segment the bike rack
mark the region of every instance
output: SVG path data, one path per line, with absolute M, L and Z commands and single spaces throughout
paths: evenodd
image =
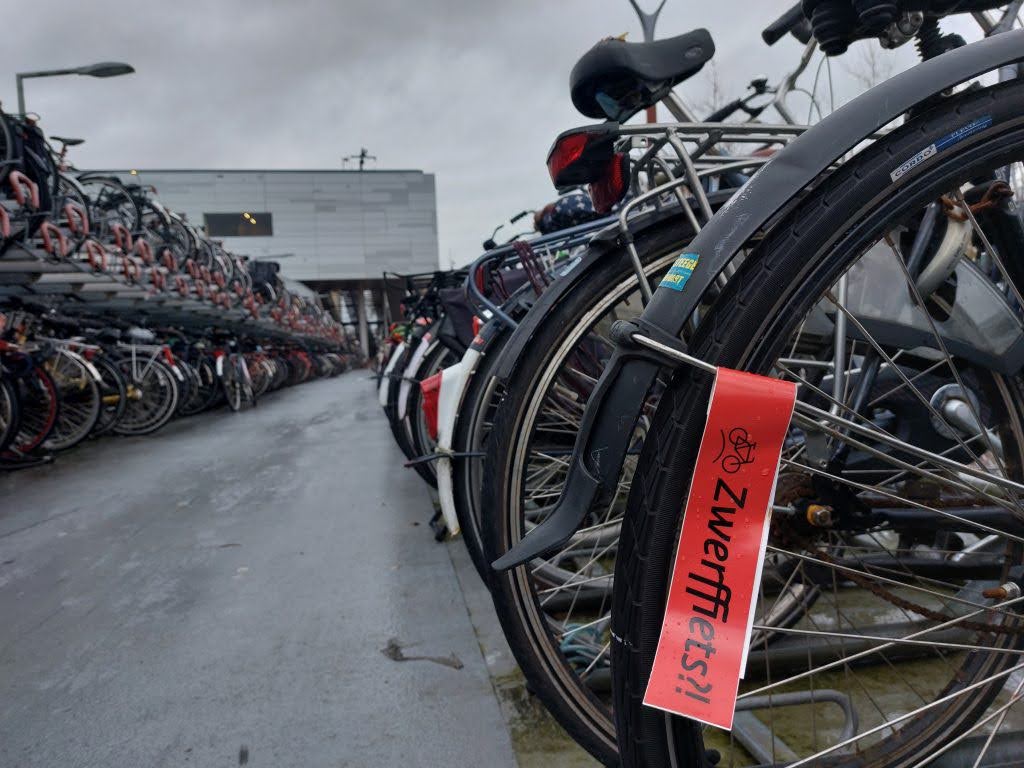
M 779 738 L 773 736 L 770 728 L 753 714 L 753 710 L 812 705 L 823 703 L 834 704 L 842 710 L 845 718 L 843 727 L 838 738 L 839 742 L 847 741 L 857 734 L 859 727 L 859 718 L 850 697 L 839 691 L 828 689 L 811 691 L 800 691 L 740 699 L 736 704 L 732 735 L 760 764 L 771 765 L 798 761 L 799 756 Z

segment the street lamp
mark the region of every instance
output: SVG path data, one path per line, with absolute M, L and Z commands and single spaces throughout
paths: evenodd
M 135 72 L 134 68 L 128 64 L 120 62 L 101 62 L 95 64 L 74 68 L 20 73 L 16 73 L 16 81 L 19 115 L 25 115 L 25 109 L 23 79 L 69 75 L 74 74 L 102 78 L 112 77 L 129 74 Z

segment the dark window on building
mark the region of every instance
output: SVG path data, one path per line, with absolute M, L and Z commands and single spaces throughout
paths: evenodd
M 240 213 L 204 213 L 204 221 L 207 234 L 213 237 L 273 236 L 272 214 L 268 212 L 242 212 Z

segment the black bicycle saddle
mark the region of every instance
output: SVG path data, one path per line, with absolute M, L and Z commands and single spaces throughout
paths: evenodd
M 572 101 L 578 110 L 587 117 L 623 121 L 637 112 L 660 101 L 672 87 L 697 73 L 714 56 L 715 46 L 708 30 L 702 28 L 673 38 L 641 43 L 630 43 L 614 38 L 603 40 L 588 51 L 573 68 L 570 79 Z

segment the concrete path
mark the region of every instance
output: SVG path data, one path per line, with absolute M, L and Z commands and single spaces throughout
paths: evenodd
M 404 468 L 365 373 L 356 372 L 270 395 L 253 412 L 216 414 L 174 423 L 154 438 L 104 439 L 61 457 L 50 467 L 0 475 L 0 767 L 302 766 L 515 766 L 509 734 L 450 555 L 453 546 L 435 545 L 426 526 L 429 502 L 422 480 Z M 483 587 L 464 577 L 461 584 L 479 604 Z

